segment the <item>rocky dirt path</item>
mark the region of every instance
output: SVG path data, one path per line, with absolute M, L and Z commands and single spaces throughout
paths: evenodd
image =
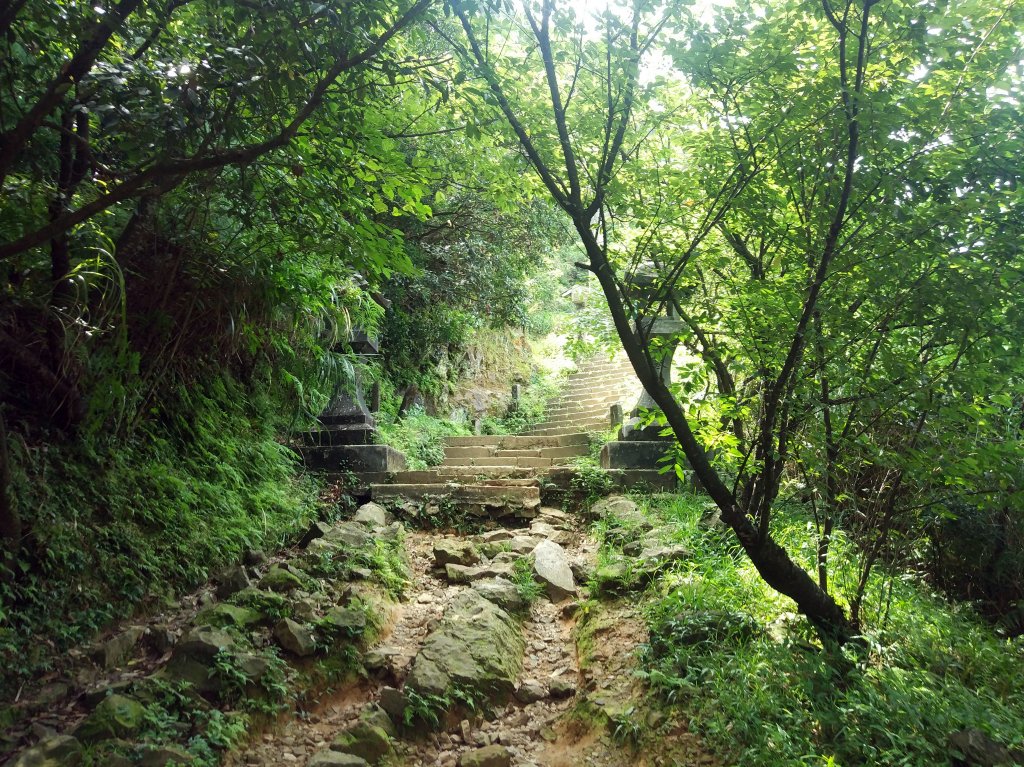
M 543 596 L 531 604 L 521 623 L 525 648 L 522 668 L 511 701 L 450 717 L 432 732 L 426 727 L 400 728 L 390 763 L 416 767 L 482 764 L 551 767 L 574 765 L 613 767 L 647 764 L 646 760 L 615 744 L 608 731 L 571 716 L 586 689 L 631 687 L 630 656 L 638 641 L 643 641 L 641 624 L 633 619 L 620 626 L 628 635 L 629 648 L 620 639 L 600 652 L 586 671 L 581 671 L 574 633 L 580 604 L 569 596 L 555 603 Z M 418 651 L 460 593 L 472 588 L 469 584 L 454 584 L 436 567 L 436 546 L 449 550 L 471 541 L 470 537 L 411 531 L 405 541 L 411 567 L 411 583 L 389 629 L 367 656 L 369 677 L 356 686 L 320 699 L 275 732 L 269 733 L 230 760 L 232 765 L 331 764 L 322 754 L 341 733 L 351 728 L 372 709 L 405 682 Z M 544 516 L 530 528 L 509 531 L 516 539 L 535 538 L 539 529 L 562 545 L 577 574 L 593 567 L 596 545 L 562 513 L 551 510 L 558 518 Z M 606 663 L 614 667 L 607 678 L 600 678 Z

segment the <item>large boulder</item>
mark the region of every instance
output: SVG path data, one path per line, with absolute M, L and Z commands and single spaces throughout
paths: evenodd
M 525 645 L 519 625 L 509 614 L 473 590 L 465 590 L 454 599 L 437 629 L 428 636 L 414 661 L 406 685 L 420 694 L 444 695 L 451 687 L 504 699 L 513 693 L 521 668 Z
M 106 669 L 113 669 L 123 664 L 134 649 L 145 632 L 142 627 L 131 627 L 108 639 L 96 647 L 93 653 L 93 659 L 101 666 Z
M 313 636 L 310 631 L 297 622 L 284 618 L 274 625 L 273 633 L 274 637 L 282 648 L 298 657 L 306 657 L 314 654 L 316 648 Z
M 208 626 L 194 628 L 175 646 L 170 660 L 160 673 L 174 680 L 190 682 L 199 694 L 219 694 L 223 688 L 223 680 L 212 672 L 215 666 L 214 661 L 219 652 L 233 652 L 237 645 L 236 640 L 226 631 Z
M 535 576 L 545 587 L 548 596 L 554 603 L 575 595 L 577 591 L 576 586 L 566 552 L 561 546 L 551 540 L 544 540 L 533 549 L 534 569 Z
M 251 583 L 248 574 L 243 566 L 236 565 L 227 569 L 219 576 L 216 591 L 216 596 L 221 599 L 226 599 L 238 592 L 250 587 Z
M 302 588 L 304 584 L 302 579 L 295 573 L 278 566 L 273 566 L 262 578 L 259 583 L 259 588 L 274 592 L 286 592 Z

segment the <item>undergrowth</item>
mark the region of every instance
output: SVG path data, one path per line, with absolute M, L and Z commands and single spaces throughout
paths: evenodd
M 246 548 L 277 548 L 306 525 L 317 512 L 317 488 L 311 480 L 297 477 L 294 454 L 274 439 L 277 406 L 269 396 L 220 378 L 177 392 L 152 413 L 144 428 L 129 438 L 97 437 L 72 444 L 35 449 L 17 445 L 11 490 L 29 532 L 13 571 L 0 578 L 0 654 L 5 660 L 0 676 L 0 698 L 11 699 L 23 679 L 49 668 L 60 653 L 88 639 L 111 621 L 131 616 L 145 600 L 158 601 L 201 584 L 214 569 L 238 560 Z
M 467 423 L 447 420 L 428 415 L 420 407 L 416 407 L 399 420 L 383 421 L 377 425 L 381 441 L 406 455 L 409 470 L 421 470 L 441 463 L 444 458 L 444 442 L 446 437 L 472 434 Z
M 666 573 L 648 613 L 652 638 L 644 656 L 645 677 L 668 704 L 678 704 L 708 743 L 726 759 L 743 765 L 931 765 L 949 762 L 948 735 L 962 728 L 975 726 L 1011 748 L 1024 744 L 1024 643 L 999 638 L 968 608 L 949 604 L 924 591 L 917 579 L 878 572 L 872 583 L 865 634 L 868 651 L 838 659 L 820 650 L 807 623 L 792 612 L 792 604 L 765 585 L 728 533 L 702 529 L 697 523 L 706 501 L 692 496 L 658 502 L 656 510 L 674 522 L 678 537 L 695 555 Z M 792 509 L 779 520 L 774 534 L 807 565 L 813 555 L 812 535 L 799 509 Z M 857 551 L 846 539 L 836 536 L 833 579 L 839 593 L 857 573 Z

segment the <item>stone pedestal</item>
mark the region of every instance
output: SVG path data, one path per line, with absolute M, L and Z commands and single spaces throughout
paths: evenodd
M 308 446 L 299 448 L 299 452 L 307 469 L 325 471 L 350 471 L 358 473 L 376 472 L 389 473 L 404 471 L 407 467 L 406 459 L 404 454 L 387 445 L 335 445 L 333 446 Z
M 299 449 L 306 467 L 313 470 L 367 472 L 392 472 L 406 470 L 405 456 L 391 447 L 376 444 L 376 421 L 365 401 L 363 382 L 357 370 L 350 386 L 339 385 L 327 406 L 318 418 L 322 427 L 302 434 L 303 447 Z M 359 355 L 375 354 L 378 350 L 377 339 L 356 328 L 347 342 L 353 352 Z

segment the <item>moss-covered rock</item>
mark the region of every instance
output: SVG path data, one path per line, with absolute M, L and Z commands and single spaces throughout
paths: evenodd
M 361 721 L 348 728 L 339 735 L 330 746 L 332 750 L 357 756 L 372 764 L 377 763 L 392 752 L 391 740 L 383 729 L 366 721 Z
M 34 746 L 22 752 L 12 761 L 7 763 L 7 767 L 76 767 L 82 763 L 83 757 L 83 750 L 81 742 L 77 738 L 61 735 L 54 735 L 43 739 Z
M 519 625 L 510 615 L 475 591 L 465 590 L 455 598 L 437 630 L 428 637 L 414 662 L 407 683 L 410 688 L 424 694 L 442 695 L 452 686 L 484 696 L 506 698 L 512 694 L 521 668 L 525 645 Z
M 222 603 L 205 608 L 196 615 L 195 622 L 196 626 L 211 626 L 219 628 L 232 626 L 242 629 L 249 629 L 267 620 L 267 616 L 254 609 L 227 603 Z
M 259 582 L 259 588 L 275 592 L 282 593 L 302 588 L 304 584 L 303 579 L 294 572 L 285 569 L 281 567 L 272 567 L 263 577 Z
M 75 737 L 83 743 L 94 743 L 115 738 L 129 738 L 142 729 L 145 721 L 145 707 L 135 699 L 123 695 L 113 694 L 103 699 L 75 731 Z

